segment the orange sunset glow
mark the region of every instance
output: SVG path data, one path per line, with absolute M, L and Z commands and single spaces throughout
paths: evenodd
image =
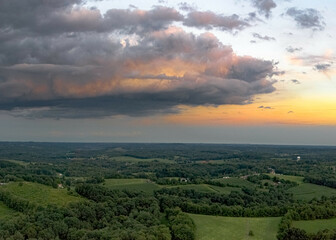
M 300 129 L 306 129 L 305 134 L 320 127 L 328 127 L 330 134 L 320 144 L 332 144 L 335 138 L 333 134 L 336 127 L 336 67 L 336 48 L 334 38 L 336 23 L 333 16 L 336 9 L 334 1 L 327 0 L 319 5 L 310 1 L 245 0 L 220 2 L 215 0 L 190 2 L 168 1 L 149 1 L 142 3 L 135 1 L 62 1 L 57 4 L 46 1 L 37 6 L 28 1 L 20 5 L 5 4 L 0 13 L 0 123 L 3 140 L 42 140 L 59 141 L 62 135 L 69 141 L 168 141 L 163 135 L 169 136 L 169 141 L 186 142 L 230 142 L 224 133 L 236 128 L 241 135 L 249 134 L 262 127 L 273 129 L 265 139 L 263 135 L 250 137 L 260 143 L 274 139 L 274 143 L 284 142 L 277 133 L 285 128 L 298 139 L 288 144 L 299 144 Z M 315 144 L 304 136 L 302 144 Z M 100 139 L 94 132 L 105 132 Z M 206 131 L 218 127 L 216 134 Z M 244 143 L 244 138 L 233 141 Z M 137 132 L 133 139 L 133 132 Z

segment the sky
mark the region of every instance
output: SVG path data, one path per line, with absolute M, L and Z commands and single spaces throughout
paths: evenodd
M 0 0 L 0 141 L 52 141 L 101 142 L 174 142 L 336 145 L 336 43 L 334 39 L 336 26 L 336 2 L 332 0 L 224 0 L 191 1 L 159 0 L 126 1 L 122 0 Z

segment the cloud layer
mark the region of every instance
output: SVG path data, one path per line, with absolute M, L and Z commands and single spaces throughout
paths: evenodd
M 110 9 L 103 15 L 96 8 L 87 8 L 78 0 L 38 1 L 0 0 L 0 77 L 0 110 L 7 110 L 18 116 L 31 117 L 73 118 L 102 117 L 122 114 L 134 116 L 179 112 L 179 106 L 184 105 L 193 106 L 204 105 L 245 104 L 250 102 L 256 94 L 270 93 L 274 91 L 272 76 L 276 74 L 274 62 L 243 56 L 237 56 L 230 46 L 223 45 L 213 34 L 207 32 L 199 35 L 185 32 L 182 28 L 174 26 L 175 21 L 192 27 L 209 29 L 216 28 L 226 31 L 239 30 L 249 26 L 247 22 L 236 15 L 224 16 L 209 12 L 202 12 L 191 10 L 186 17 L 173 8 L 158 6 L 150 10 L 128 9 Z

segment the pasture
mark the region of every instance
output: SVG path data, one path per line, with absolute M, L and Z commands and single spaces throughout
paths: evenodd
M 34 203 L 44 205 L 53 204 L 61 206 L 65 206 L 70 202 L 80 201 L 82 198 L 70 195 L 66 189 L 57 189 L 37 183 L 27 182 L 20 183 L 16 182 L 11 183 L 4 185 L 6 186 L 1 186 L 0 190 L 8 191 L 15 196 L 28 200 Z
M 30 163 L 29 162 L 19 161 L 20 160 L 6 159 L 0 159 L 0 161 L 5 161 L 17 164 L 22 166 L 26 166 Z
M 250 182 L 245 179 L 236 177 L 232 177 L 228 178 L 224 178 L 214 179 L 214 181 L 216 181 L 233 186 L 243 187 L 252 188 L 256 185 Z
M 155 161 L 163 163 L 175 163 L 173 162 L 175 161 L 166 159 L 158 158 L 137 158 L 129 156 L 119 156 L 115 157 L 112 157 L 111 160 L 126 162 L 134 163 L 143 162 L 151 162 Z
M 137 191 L 142 191 L 148 194 L 153 194 L 153 191 L 160 189 L 160 186 L 155 183 L 151 182 L 147 179 L 105 179 L 105 182 L 102 184 L 106 187 L 110 189 L 122 190 Z
M 253 218 L 231 217 L 226 217 L 212 216 L 193 214 L 188 214 L 192 218 L 196 225 L 196 240 L 219 240 L 217 239 L 225 240 L 256 239 L 271 240 L 275 240 L 278 228 L 279 223 L 281 218 Z M 251 230 L 253 234 L 249 234 Z
M 287 180 L 298 183 L 298 184 L 302 184 L 303 182 L 304 177 L 298 176 L 289 175 L 275 174 L 267 174 L 271 177 L 278 177 L 280 179 Z
M 336 196 L 336 189 L 331 188 L 323 186 L 307 183 L 303 183 L 299 185 L 288 190 L 289 193 L 293 193 L 294 199 L 308 201 L 314 198 L 320 199 L 323 195 L 327 197 Z
M 324 219 L 312 220 L 298 221 L 294 221 L 293 224 L 294 227 L 299 228 L 304 230 L 308 233 L 316 233 L 321 230 L 328 229 L 336 229 L 336 218 L 331 218 L 333 219 Z
M 206 184 L 198 184 L 164 185 L 159 185 L 147 179 L 106 179 L 102 185 L 110 189 L 122 190 L 137 191 L 142 191 L 148 194 L 153 194 L 154 191 L 163 188 L 180 188 L 186 190 L 192 189 L 196 191 L 208 193 L 217 193 L 228 194 L 232 191 L 241 191 L 241 188 L 228 187 L 224 187 L 214 186 Z

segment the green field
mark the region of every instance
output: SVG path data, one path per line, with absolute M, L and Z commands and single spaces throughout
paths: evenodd
M 277 174 L 267 174 L 271 177 L 275 177 L 274 176 L 279 178 L 282 179 L 287 180 L 298 183 L 298 184 L 302 184 L 303 182 L 304 177 L 298 176 L 287 175 Z
M 147 179 L 106 179 L 102 185 L 110 189 L 124 190 L 137 191 L 142 191 L 146 193 L 151 194 L 156 190 L 163 188 L 179 188 L 187 190 L 192 189 L 201 192 L 211 193 L 212 192 L 217 193 L 228 194 L 232 191 L 241 191 L 241 188 L 227 187 L 222 187 L 214 186 L 206 184 L 197 184 L 171 185 L 159 185 L 154 183 Z
M 328 229 L 336 229 L 336 218 L 331 218 L 333 219 L 326 219 L 314 220 L 298 221 L 294 221 L 293 224 L 294 227 L 299 228 L 304 230 L 308 233 L 316 233 L 321 230 Z
M 222 187 L 210 185 L 207 185 L 216 192 L 222 194 L 229 194 L 233 191 L 242 192 L 241 188 L 231 187 Z
M 1 202 L 0 203 L 0 220 L 4 220 L 13 216 L 16 212 L 13 210 L 9 208 Z
M 0 159 L 0 161 L 5 161 L 10 162 L 23 166 L 25 166 L 29 164 L 30 163 L 22 161 L 10 159 Z
M 246 239 L 271 240 L 275 240 L 278 228 L 279 223 L 281 218 L 251 218 L 229 217 L 224 217 L 201 215 L 189 214 L 194 221 L 196 225 L 196 240 L 235 240 Z M 254 236 L 249 236 L 249 231 L 252 231 Z
M 230 194 L 232 190 L 233 191 L 241 191 L 241 189 L 240 188 L 228 187 L 224 187 L 216 186 L 205 184 L 187 184 L 187 185 L 169 186 L 164 186 L 168 188 L 173 188 L 178 187 L 182 189 L 193 189 L 197 191 L 204 192 L 212 192 L 224 194 Z
M 157 161 L 163 163 L 174 163 L 174 161 L 166 159 L 158 158 L 143 158 L 145 159 L 140 158 L 136 158 L 128 156 L 120 156 L 116 157 L 112 157 L 111 160 L 126 162 L 136 163 L 139 162 L 150 162 Z
M 171 186 L 166 186 L 164 187 L 171 188 L 178 188 L 176 187 L 187 190 L 193 189 L 200 192 L 206 192 L 208 193 L 215 192 L 217 191 L 213 189 L 212 186 L 210 186 L 206 184 L 189 184 L 185 185 Z
M 142 191 L 148 194 L 152 194 L 153 192 L 154 191 L 160 189 L 160 186 L 155 183 L 148 181 L 150 180 L 144 179 L 105 179 L 105 181 L 103 184 L 104 186 L 110 188 L 108 189 L 127 190 L 125 189 L 132 191 Z
M 229 177 L 231 178 L 226 178 L 214 179 L 214 181 L 217 181 L 226 184 L 242 187 L 246 187 L 251 188 L 255 187 L 255 184 L 254 184 L 250 182 L 245 179 L 234 177 Z
M 289 189 L 288 192 L 293 193 L 294 197 L 294 199 L 308 201 L 314 198 L 320 199 L 323 195 L 328 197 L 332 196 L 336 196 L 336 189 L 331 188 L 323 186 L 307 183 L 303 183 L 298 186 Z
M 23 182 L 21 187 L 19 182 L 14 182 L 0 187 L 0 190 L 8 191 L 14 195 L 24 199 L 26 199 L 34 203 L 43 205 L 54 204 L 58 205 L 63 206 L 71 202 L 80 201 L 82 198 L 69 195 L 66 189 L 56 189 L 51 187 L 36 183 L 27 182 Z

